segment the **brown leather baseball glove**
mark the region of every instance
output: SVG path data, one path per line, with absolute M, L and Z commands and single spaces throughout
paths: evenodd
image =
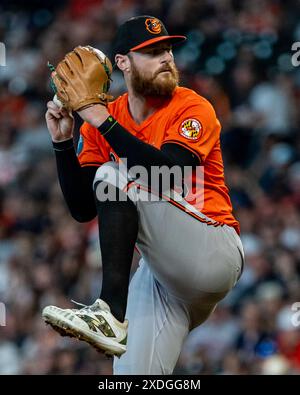
M 57 98 L 62 105 L 69 110 L 77 111 L 95 104 L 100 104 L 107 105 L 107 103 L 112 97 L 107 94 L 110 83 L 110 76 L 112 72 L 112 66 L 110 60 L 100 51 L 90 46 L 77 46 L 74 50 L 67 54 L 63 60 L 57 65 L 56 70 L 52 65 L 48 64 L 52 71 L 51 78 L 51 85 L 54 90 Z

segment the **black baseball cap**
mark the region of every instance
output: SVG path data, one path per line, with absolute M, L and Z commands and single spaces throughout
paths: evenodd
M 131 51 L 136 51 L 143 48 L 158 42 L 165 41 L 171 42 L 172 44 L 181 42 L 186 40 L 186 37 L 181 35 L 170 35 L 164 25 L 159 19 L 152 16 L 143 15 L 130 18 L 120 26 L 113 42 L 112 60 L 114 60 L 116 54 L 120 54 L 124 55 Z

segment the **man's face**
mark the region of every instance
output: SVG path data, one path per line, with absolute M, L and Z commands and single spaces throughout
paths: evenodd
M 167 43 L 160 43 L 140 50 L 137 52 L 131 52 L 129 55 L 131 66 L 131 84 L 135 93 L 146 97 L 171 97 L 174 90 L 178 84 L 179 78 L 179 74 L 174 62 L 171 45 Z

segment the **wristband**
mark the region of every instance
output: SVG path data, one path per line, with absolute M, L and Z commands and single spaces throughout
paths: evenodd
M 118 124 L 118 123 L 112 116 L 108 116 L 106 120 L 98 127 L 98 129 L 102 136 L 104 136 L 112 130 L 114 126 Z
M 74 148 L 73 138 L 71 138 L 65 141 L 57 142 L 52 141 L 54 151 L 64 151 L 68 150 L 72 148 Z

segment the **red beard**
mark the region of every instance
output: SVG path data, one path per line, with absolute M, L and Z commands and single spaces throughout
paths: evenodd
M 154 75 L 150 75 L 150 77 L 148 73 L 141 72 L 137 69 L 132 60 L 131 61 L 131 66 L 132 70 L 131 81 L 132 87 L 135 93 L 139 95 L 147 97 L 164 98 L 168 98 L 172 96 L 174 89 L 178 86 L 179 78 L 179 73 L 175 65 L 166 65 L 160 68 Z M 159 74 L 164 71 L 169 71 L 169 73 L 166 73 L 163 78 Z

